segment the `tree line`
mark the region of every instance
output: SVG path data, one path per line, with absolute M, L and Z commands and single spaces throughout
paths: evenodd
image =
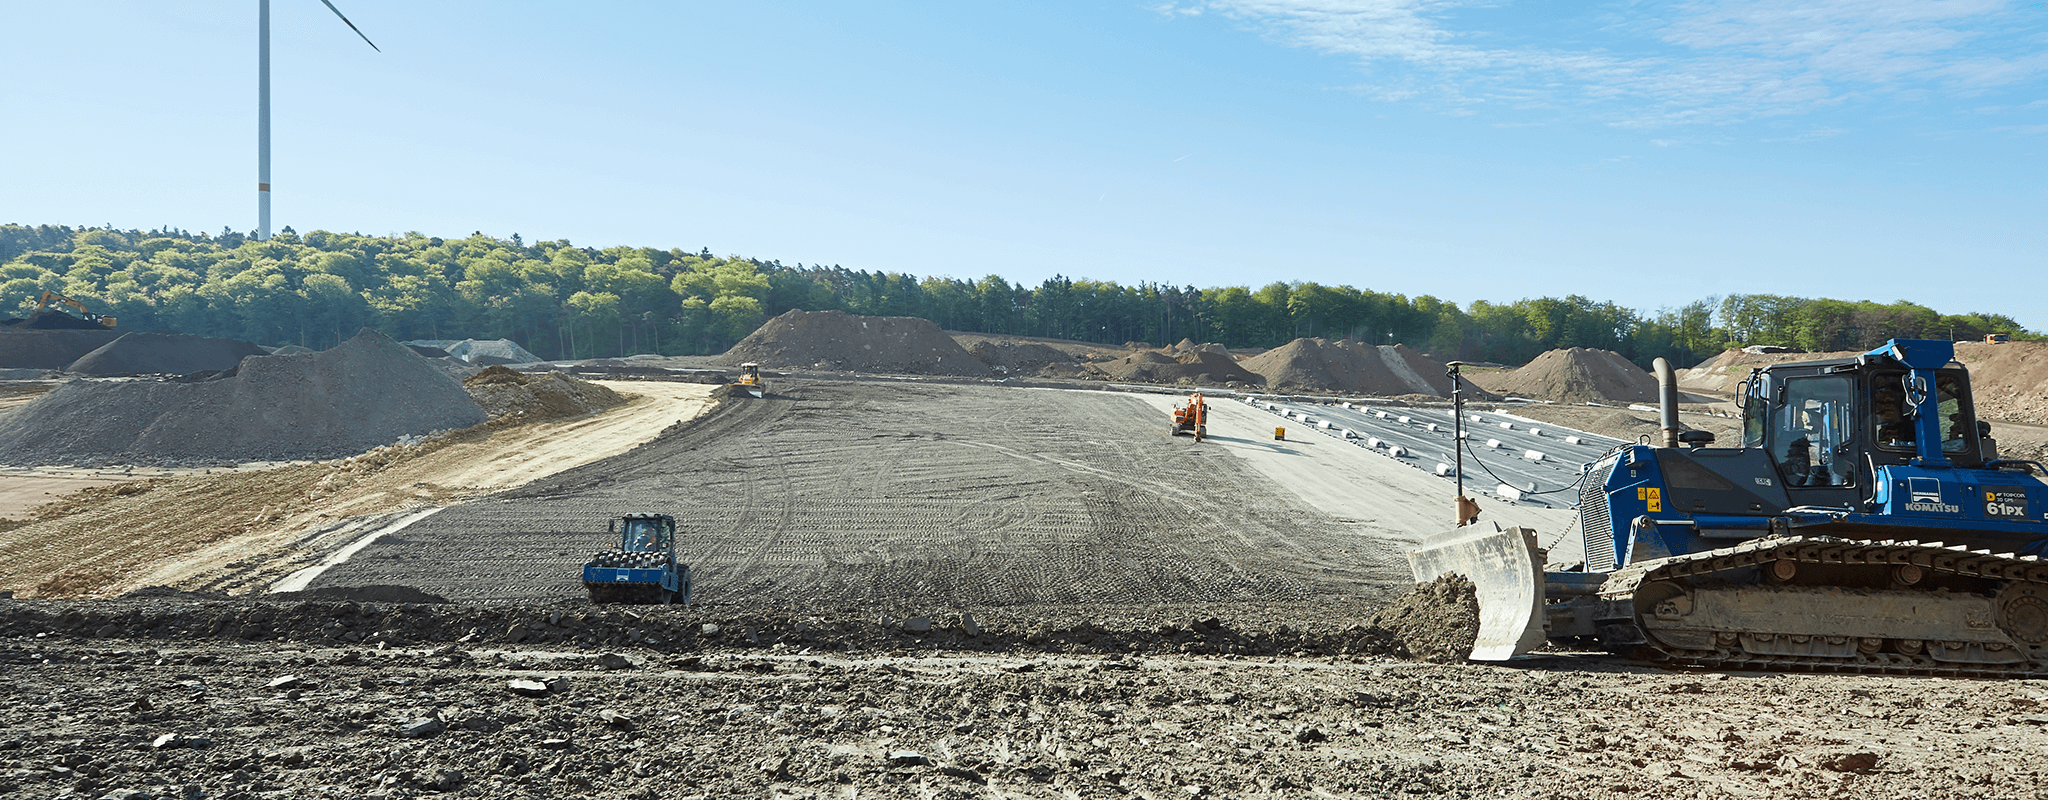
M 42 290 L 54 290 L 121 320 L 122 327 L 326 348 L 369 326 L 399 339 L 509 338 L 550 359 L 648 354 L 689 355 L 722 352 L 774 315 L 795 309 L 925 318 L 948 330 L 1061 338 L 1100 343 L 1214 341 L 1233 347 L 1273 347 L 1306 336 L 1412 346 L 1443 359 L 1520 364 L 1551 348 L 1586 347 L 1614 350 L 1642 366 L 1659 355 L 1688 366 L 1729 347 L 1763 344 L 1817 351 L 1870 348 L 1891 337 L 1978 339 L 1991 332 L 2038 339 L 2002 314 L 1943 314 L 1921 305 L 1734 293 L 1648 313 L 1576 295 L 1460 305 L 1435 298 L 1305 282 L 1204 288 L 1144 282 L 1130 285 L 1057 275 L 1031 287 L 993 274 L 974 280 L 797 264 L 674 249 L 577 247 L 565 240 L 528 243 L 519 236 L 446 239 L 415 233 L 387 236 L 286 229 L 265 242 L 227 229 L 216 235 L 183 231 L 0 225 L 0 302 L 26 314 Z

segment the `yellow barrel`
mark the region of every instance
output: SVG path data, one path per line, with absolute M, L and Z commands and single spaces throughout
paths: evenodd
M 1274 440 L 1284 440 L 1285 428 L 1283 427 L 1276 427 L 1274 430 Z

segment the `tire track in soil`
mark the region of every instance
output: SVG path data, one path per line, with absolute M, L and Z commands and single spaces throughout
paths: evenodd
M 375 544 L 320 577 L 316 587 L 400 583 L 466 602 L 583 602 L 579 565 L 606 541 L 604 519 L 628 511 L 663 511 L 681 522 L 680 551 L 696 572 L 698 599 L 707 602 L 977 607 L 1028 604 L 1291 601 L 1337 596 L 1383 597 L 1410 584 L 1395 548 L 1293 500 L 1292 495 L 1227 452 L 1159 434 L 1145 401 L 1117 393 L 1027 390 L 1010 387 L 817 381 L 794 382 L 769 399 L 733 401 L 632 451 L 475 503 L 454 507 Z

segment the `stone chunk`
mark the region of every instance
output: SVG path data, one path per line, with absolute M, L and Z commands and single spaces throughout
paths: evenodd
M 430 738 L 438 735 L 446 730 L 446 725 L 441 720 L 433 718 L 420 718 L 406 721 L 400 724 L 399 735 L 404 738 Z
M 507 687 L 511 692 L 524 696 L 535 697 L 544 696 L 549 693 L 549 685 L 543 682 L 527 679 L 512 679 L 507 681 Z

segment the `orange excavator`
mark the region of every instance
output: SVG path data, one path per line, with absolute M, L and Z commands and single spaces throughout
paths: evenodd
M 45 290 L 40 296 L 36 307 L 27 319 L 31 325 L 46 312 L 53 303 L 68 306 L 77 310 L 87 321 L 111 328 L 117 325 L 116 318 L 93 313 L 80 301 L 64 296 L 53 291 Z
M 1195 442 L 1200 443 L 1206 436 L 1206 419 L 1207 407 L 1203 394 L 1198 392 L 1191 395 L 1187 404 L 1175 407 L 1172 413 L 1171 435 L 1177 436 L 1183 433 L 1192 433 Z

